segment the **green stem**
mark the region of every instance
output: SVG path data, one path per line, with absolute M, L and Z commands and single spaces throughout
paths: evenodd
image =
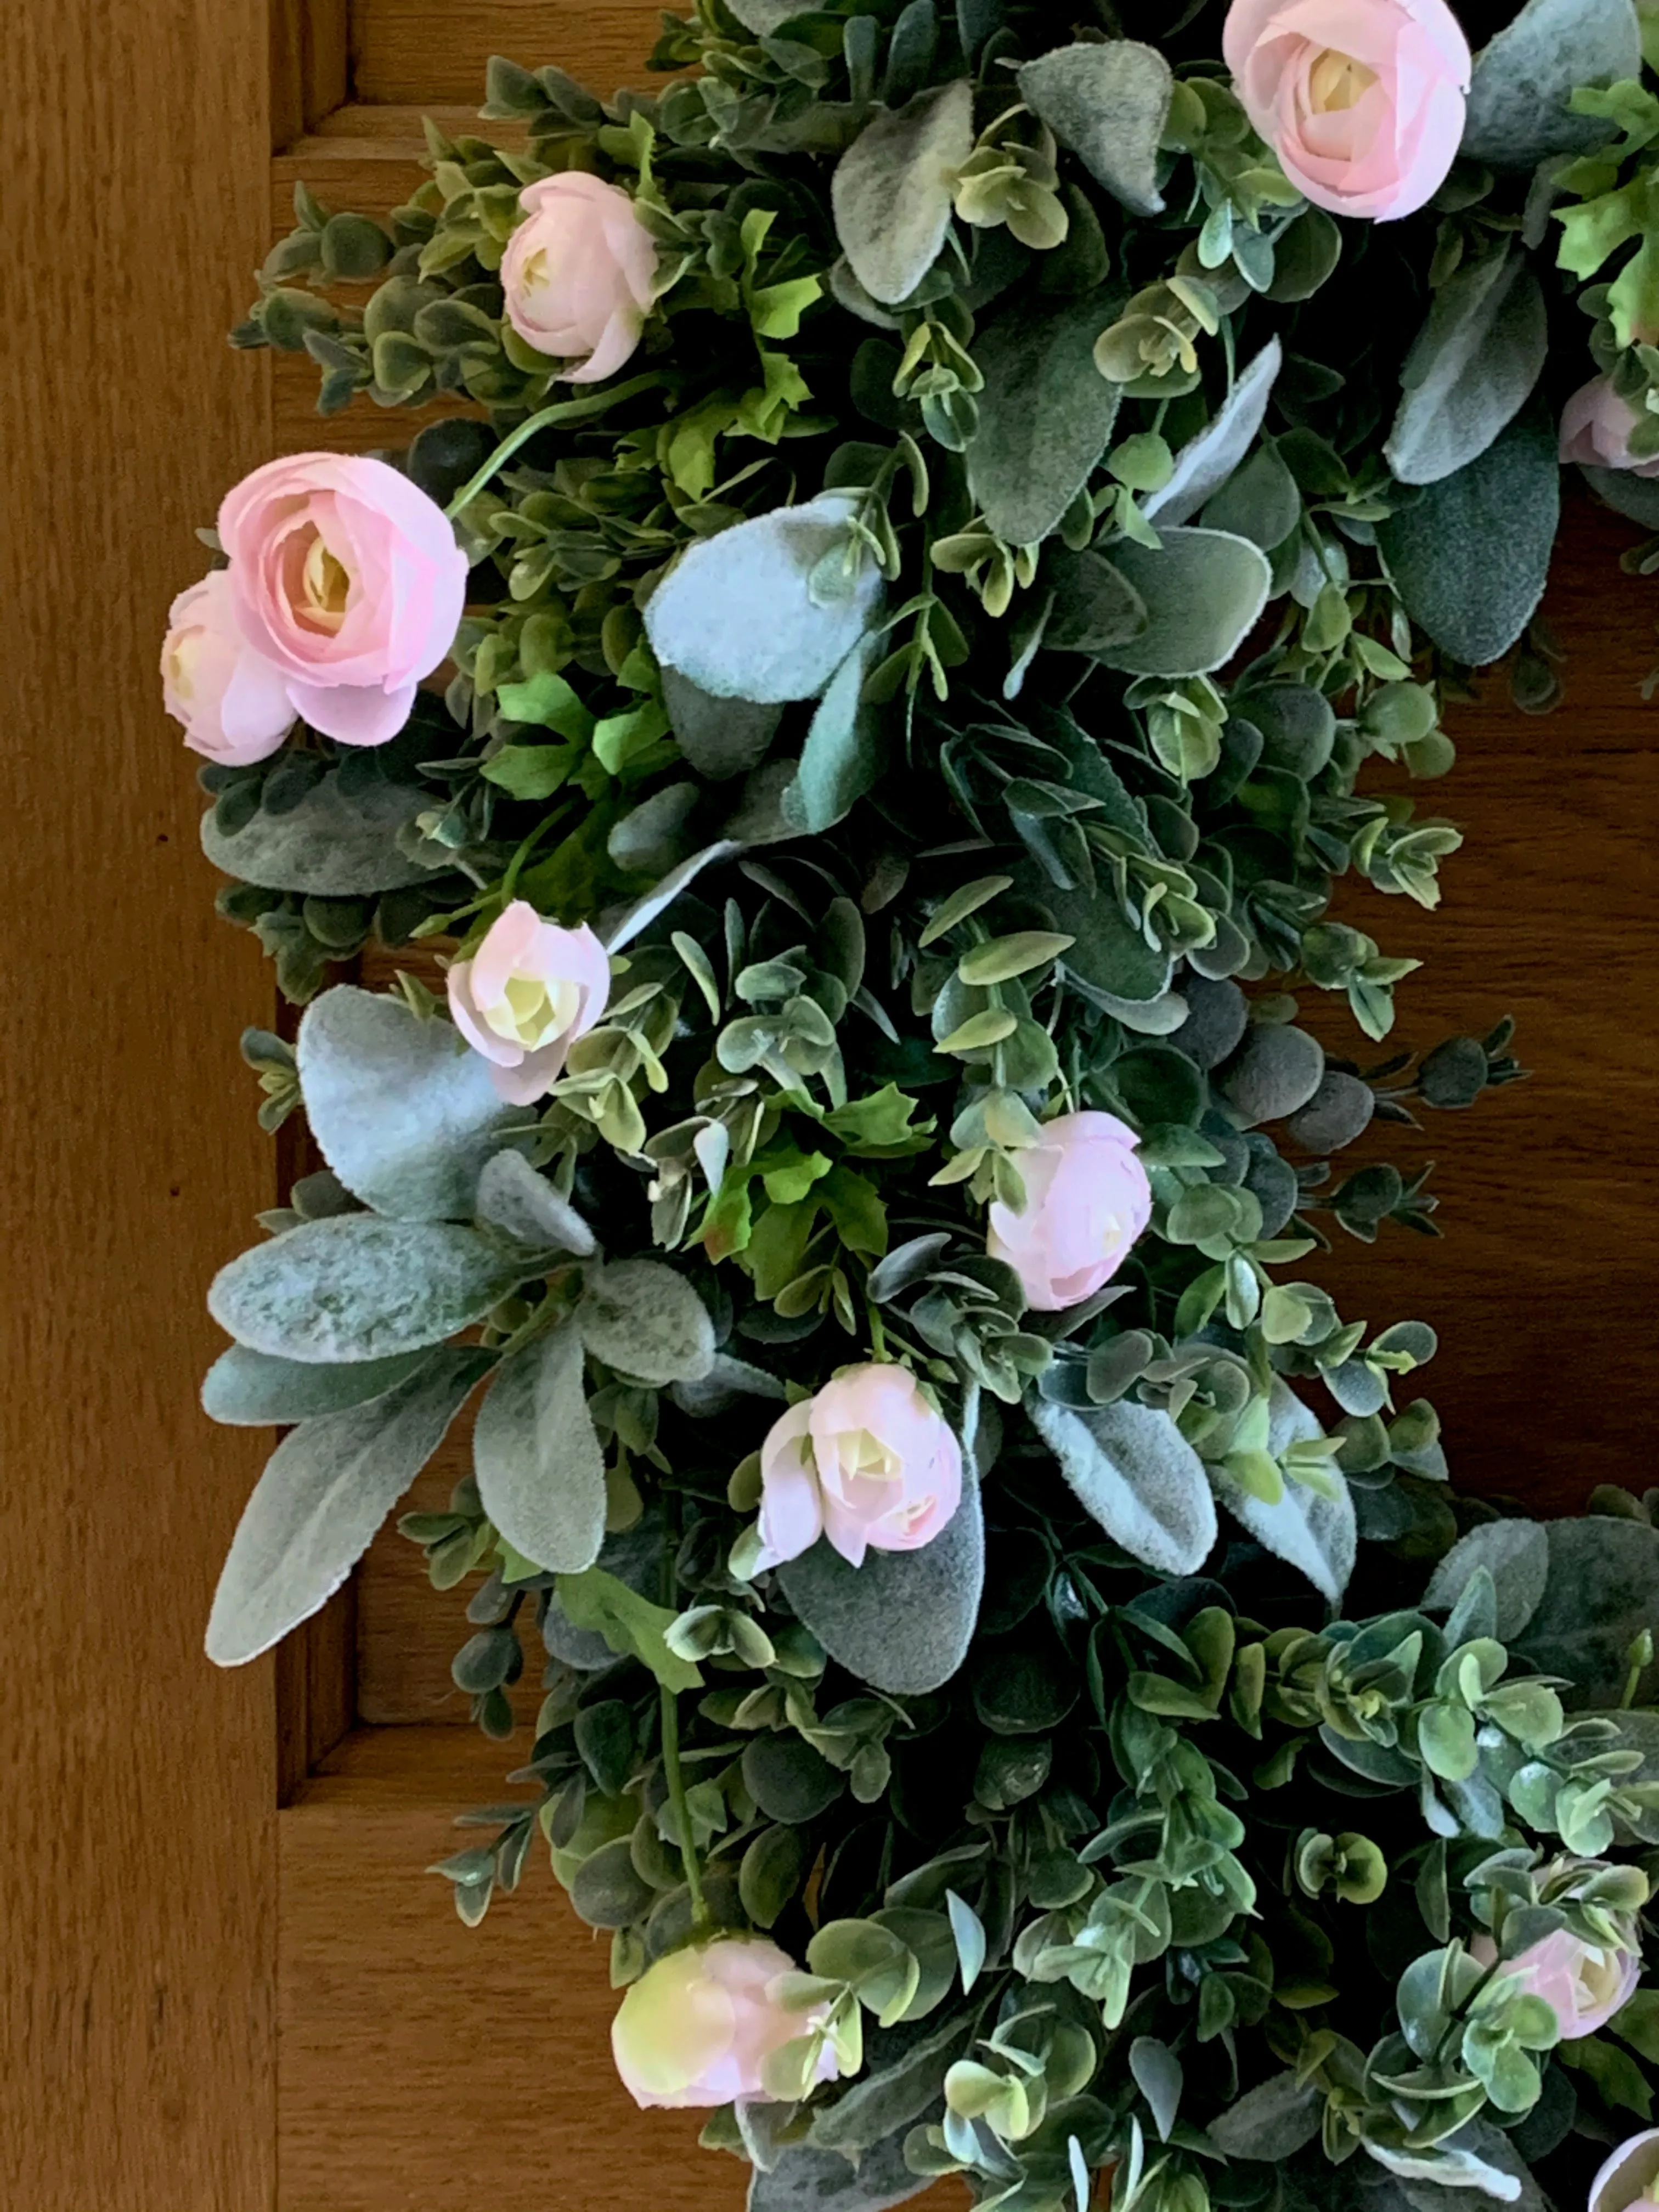
M 527 441 L 543 428 L 556 425 L 580 422 L 602 415 L 614 405 L 667 381 L 661 373 L 643 374 L 605 392 L 550 404 L 533 414 L 514 428 L 453 498 L 445 510 L 448 519 L 454 520 Z
M 661 1739 L 665 1772 L 674 1814 L 688 1891 L 690 1899 L 694 1927 L 700 1929 L 708 1925 L 709 1915 L 702 1893 L 701 1876 L 679 1757 L 677 1695 L 665 1685 L 660 1686 Z

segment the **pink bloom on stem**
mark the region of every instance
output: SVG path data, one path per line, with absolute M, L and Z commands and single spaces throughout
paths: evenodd
M 218 514 L 218 536 L 229 560 L 230 601 L 246 642 L 280 672 L 292 709 L 317 730 L 346 744 L 378 745 L 395 736 L 406 721 L 418 683 L 450 653 L 463 611 L 469 564 L 442 510 L 407 477 L 386 463 L 361 456 L 310 453 L 280 459 L 255 470 L 227 495 Z
M 1447 177 L 1462 137 L 1472 59 L 1467 40 L 1445 0 L 1234 0 L 1223 30 L 1224 52 L 1239 97 L 1256 131 L 1273 148 L 1288 178 L 1310 201 L 1336 214 L 1382 220 L 1400 218 L 1424 206 Z
M 1589 1944 L 1563 1928 L 1543 1938 L 1504 1965 L 1503 1973 L 1547 2003 L 1554 2013 L 1563 2039 L 1575 2039 L 1595 2034 L 1620 2011 L 1635 1990 L 1642 1974 L 1640 1953 L 1628 1947 Z M 1489 1966 L 1498 1955 L 1491 1937 L 1483 1936 L 1471 1945 L 1471 1956 Z
M 586 923 L 572 931 L 545 921 L 526 900 L 510 902 L 486 933 L 472 957 L 453 963 L 447 977 L 450 1015 L 469 1043 L 491 1064 L 491 1078 L 502 1098 L 514 1104 L 529 1104 L 544 1095 L 562 1073 L 571 1044 L 597 1025 L 607 1002 L 611 980 L 608 954 Z
M 828 2006 L 790 2011 L 780 2001 L 780 1979 L 795 1971 L 789 1957 L 768 1939 L 725 1937 L 659 1958 L 628 1990 L 612 2023 L 613 2058 L 623 2082 L 640 2106 L 715 2106 L 741 2099 L 765 2099 L 763 2071 L 767 2059 L 785 2045 L 822 2028 Z M 826 2038 L 817 2064 L 818 2081 L 834 2080 L 839 2071 L 834 2048 Z
M 1644 478 L 1659 477 L 1659 455 L 1639 457 L 1632 453 L 1630 437 L 1645 418 L 1618 393 L 1607 376 L 1597 376 L 1579 389 L 1567 402 L 1561 418 L 1559 453 L 1562 461 L 1620 471 Z
M 514 230 L 502 257 L 501 275 L 507 319 L 524 343 L 538 354 L 571 359 L 574 364 L 559 373 L 567 381 L 599 382 L 620 369 L 636 349 L 653 295 L 657 248 L 626 191 L 583 171 L 567 171 L 535 181 L 519 195 L 524 218 Z
M 213 571 L 174 598 L 161 662 L 166 710 L 184 726 L 186 744 L 220 765 L 243 766 L 262 760 L 280 748 L 296 716 L 279 672 L 249 647 L 235 618 L 228 571 Z
M 1628 2139 L 1611 2154 L 1595 2175 L 1589 2194 L 1587 2212 L 1659 2212 L 1659 2129 L 1649 2129 Z
M 962 1452 L 952 1430 L 908 1370 L 894 1364 L 866 1364 L 849 1369 L 778 1419 L 762 1445 L 761 1568 L 801 1555 L 823 1534 L 851 1565 L 861 1566 L 867 1549 L 909 1552 L 928 1544 L 949 1522 L 959 1505 L 962 1488 Z
M 1086 1111 L 1062 1115 L 1044 1125 L 1038 1143 L 1019 1152 L 1017 1164 L 1025 1187 L 1025 1203 L 1019 1212 L 998 1201 L 990 1206 L 987 1247 L 990 1255 L 1011 1264 L 1021 1278 L 1030 1306 L 1040 1311 L 1060 1311 L 1088 1297 L 1112 1279 L 1151 1218 L 1152 1194 L 1133 1131 L 1110 1114 Z

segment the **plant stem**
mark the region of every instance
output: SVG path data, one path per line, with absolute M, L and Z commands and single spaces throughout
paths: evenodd
M 659 373 L 647 373 L 605 392 L 552 404 L 537 411 L 517 426 L 452 499 L 444 512 L 452 521 L 525 443 L 539 430 L 556 424 L 578 422 L 600 416 L 614 405 L 666 380 Z
M 699 1929 L 708 1925 L 709 1916 L 702 1893 L 701 1877 L 679 1757 L 677 1695 L 664 1684 L 659 1689 L 663 1760 L 671 1802 L 673 1808 L 687 1887 L 690 1899 L 694 1926 Z

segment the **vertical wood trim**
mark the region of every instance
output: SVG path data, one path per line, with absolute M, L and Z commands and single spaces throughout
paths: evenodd
M 277 155 L 349 98 L 349 0 L 269 0 L 270 110 L 268 141 L 270 152 Z
M 0 1790 L 0 2203 L 115 2212 L 267 2212 L 276 2201 L 274 1729 L 268 1668 L 219 1673 L 203 1656 L 202 1635 L 221 1560 L 260 1462 L 259 1438 L 202 1421 L 198 1376 L 222 1343 L 202 1306 L 211 1271 L 246 1243 L 273 1179 L 236 1033 L 269 1017 L 269 984 L 257 947 L 216 918 L 190 758 L 161 711 L 156 662 L 169 599 L 207 565 L 193 531 L 267 448 L 267 374 L 224 343 L 266 241 L 269 64 L 265 8 L 215 0 L 23 0 L 9 13 L 0 84 L 12 158 L 39 218 L 15 241 L 0 375 L 0 417 L 19 427 L 6 446 L 0 596 L 16 640 L 1 740 L 10 810 L 0 1059 L 0 1235 L 9 1296 L 0 1304 L 1 1673 L 7 1692 L 5 1788 Z

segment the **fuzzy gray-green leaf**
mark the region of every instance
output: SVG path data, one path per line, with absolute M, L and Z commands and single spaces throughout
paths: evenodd
M 697 1380 L 709 1373 L 714 1356 L 714 1325 L 692 1286 L 676 1270 L 657 1261 L 634 1259 L 589 1270 L 574 1317 L 588 1351 L 608 1365 L 655 1386 Z
M 1146 628 L 1128 641 L 1097 652 L 1105 665 L 1133 674 L 1176 678 L 1210 672 L 1231 659 L 1256 623 L 1267 603 L 1273 570 L 1260 547 L 1231 534 L 1193 526 L 1161 530 L 1162 546 L 1156 550 L 1124 538 L 1109 546 L 1110 562 L 1146 603 L 1148 617 Z
M 1508 250 L 1462 265 L 1440 289 L 1401 368 L 1402 398 L 1384 452 L 1394 474 L 1402 483 L 1426 485 L 1453 473 L 1486 449 L 1513 418 L 1537 384 L 1549 347 L 1545 295 L 1525 254 L 1513 244 Z
M 1178 450 L 1167 483 L 1142 496 L 1141 510 L 1162 532 L 1188 521 L 1224 485 L 1248 455 L 1261 432 L 1283 357 L 1281 343 L 1275 336 L 1252 358 L 1205 428 Z
M 214 809 L 201 818 L 203 851 L 216 867 L 246 883 L 325 897 L 358 897 L 427 881 L 433 870 L 400 850 L 397 834 L 432 803 L 430 793 L 411 787 L 376 783 L 349 799 L 341 797 L 337 776 L 329 774 L 314 784 L 295 806 L 282 813 L 257 812 L 244 828 L 228 836 L 216 827 Z
M 503 1361 L 479 1410 L 473 1434 L 474 1468 L 482 1502 L 489 1519 L 514 1549 L 546 1571 L 580 1573 L 596 1561 L 604 1539 L 606 1497 L 604 1457 L 585 1397 L 583 1344 L 574 1328 L 556 1328 Z
M 1060 46 L 1024 64 L 1017 74 L 1020 95 L 1060 142 L 1078 155 L 1092 175 L 1133 213 L 1144 216 L 1160 213 L 1164 204 L 1157 182 L 1158 155 L 1171 100 L 1172 71 L 1161 52 L 1133 40 L 1115 39 Z
M 951 220 L 955 176 L 973 151 L 973 90 L 966 79 L 920 93 L 902 108 L 877 116 L 842 156 L 831 182 L 836 231 L 854 273 L 872 300 L 887 306 L 904 299 L 914 290 L 940 251 Z
M 1639 76 L 1642 65 L 1641 26 L 1630 0 L 1531 0 L 1482 51 L 1474 64 L 1461 151 L 1465 156 L 1506 168 L 1529 169 L 1553 153 L 1584 153 L 1602 143 L 1609 133 L 1606 122 L 1570 112 L 1570 94 L 1579 86 L 1607 84 Z
M 278 1358 L 234 1344 L 216 1359 L 202 1384 L 202 1403 L 209 1417 L 224 1425 L 244 1426 L 289 1425 L 367 1403 L 383 1395 L 423 1365 L 432 1354 L 423 1350 L 340 1365 L 323 1365 Z
M 1216 1540 L 1218 1525 L 1213 1496 L 1205 1467 L 1167 1412 L 1126 1401 L 1080 1413 L 1035 1396 L 1027 1401 L 1031 1421 L 1053 1450 L 1068 1486 L 1097 1522 L 1127 1553 L 1163 1574 L 1194 1574 Z
M 976 336 L 973 356 L 985 380 L 977 434 L 967 453 L 970 491 L 993 533 L 1015 545 L 1036 543 L 1054 532 L 1106 450 L 1121 402 L 1121 387 L 1097 374 L 1093 360 L 1094 343 L 1115 313 L 1121 295 L 1090 295 L 1060 307 L 1021 296 Z

